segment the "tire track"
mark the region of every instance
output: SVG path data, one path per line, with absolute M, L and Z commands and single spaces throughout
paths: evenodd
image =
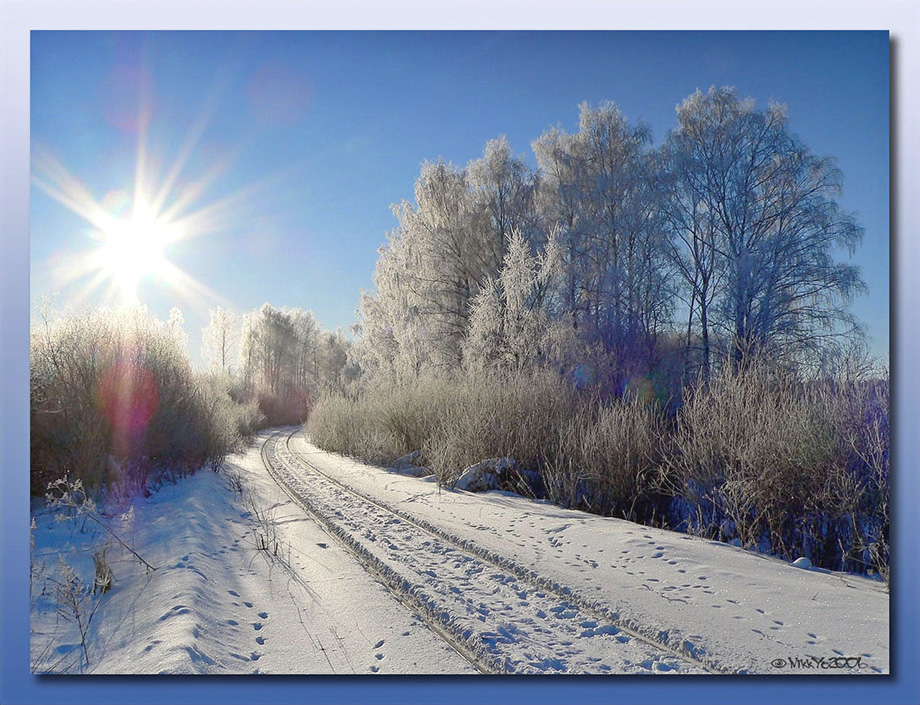
M 262 451 L 266 468 L 282 488 L 358 558 L 361 563 L 455 649 L 481 671 L 493 673 L 708 673 L 725 672 L 686 642 L 684 651 L 643 635 L 605 607 L 575 594 L 571 589 L 544 578 L 526 568 L 377 501 L 323 473 L 288 446 L 297 431 L 276 433 L 265 442 Z
M 482 661 L 473 653 L 464 648 L 441 624 L 440 617 L 428 602 L 411 595 L 406 584 L 387 566 L 341 531 L 324 516 L 315 512 L 303 498 L 297 494 L 279 474 L 278 469 L 271 464 L 267 451 L 269 444 L 282 434 L 277 434 L 264 441 L 261 452 L 264 465 L 269 474 L 284 492 L 320 526 L 360 563 L 365 570 L 380 583 L 391 595 L 411 612 L 417 613 L 418 617 L 449 646 L 482 674 L 504 673 L 503 664 L 494 663 L 490 660 Z

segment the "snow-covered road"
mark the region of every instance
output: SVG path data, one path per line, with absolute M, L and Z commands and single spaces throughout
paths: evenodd
M 656 672 L 789 673 L 879 673 L 888 671 L 888 596 L 883 585 L 865 578 L 796 568 L 784 562 L 714 542 L 560 508 L 497 491 L 478 495 L 440 488 L 432 481 L 405 476 L 324 452 L 309 444 L 300 431 L 272 435 L 262 450 L 271 475 L 377 577 L 481 670 L 529 673 L 641 673 Z
M 503 557 L 463 545 L 462 540 L 412 518 L 407 513 L 379 503 L 331 478 L 291 449 L 291 439 L 296 433 L 277 433 L 264 446 L 263 457 L 274 478 L 399 598 L 423 615 L 430 626 L 481 671 L 493 673 L 630 673 L 673 672 L 705 673 L 712 669 L 688 648 L 682 651 L 640 637 L 614 622 L 603 607 L 572 595 L 569 589 L 540 578 Z
M 565 509 L 496 490 L 478 494 L 438 487 L 432 478 L 418 478 L 361 463 L 313 447 L 298 428 L 263 432 L 245 451 L 228 459 L 220 473 L 201 471 L 116 511 L 110 520 L 115 531 L 156 569 L 151 572 L 115 544 L 107 555 L 115 576 L 114 587 L 102 598 L 87 636 L 88 664 L 81 656 L 80 639 L 52 591 L 62 557 L 91 585 L 94 554 L 107 538 L 82 519 L 59 522 L 49 511 L 36 507 L 31 653 L 34 672 L 143 673 L 455 674 L 495 673 L 887 673 L 889 668 L 889 598 L 883 584 L 863 577 L 793 567 L 788 563 L 711 541 Z

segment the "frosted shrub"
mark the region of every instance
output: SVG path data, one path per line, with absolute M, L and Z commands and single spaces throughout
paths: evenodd
M 888 574 L 888 380 L 859 383 L 804 382 L 787 372 L 753 364 L 740 372 L 726 370 L 683 391 L 684 404 L 675 415 L 663 411 L 660 401 L 631 389 L 621 397 L 603 396 L 596 387 L 578 390 L 572 382 L 551 371 L 492 372 L 468 370 L 453 377 L 419 379 L 416 384 L 374 386 L 357 397 L 325 396 L 310 417 L 309 430 L 318 446 L 385 465 L 416 449 L 441 483 L 452 484 L 466 468 L 491 458 L 512 457 L 526 469 L 540 471 L 546 496 L 558 504 L 650 524 L 671 527 L 722 540 L 739 539 L 743 544 L 790 557 L 806 554 L 817 566 Z
M 114 573 L 107 559 L 108 543 L 99 550 L 93 553 L 93 557 L 95 572 L 93 591 L 103 594 L 111 588 L 114 582 Z
M 326 450 L 352 456 L 370 462 L 386 462 L 388 454 L 382 439 L 380 423 L 371 412 L 369 402 L 365 399 L 356 400 L 337 395 L 322 396 L 310 416 L 307 426 L 312 441 Z
M 349 397 L 339 394 L 327 394 L 320 398 L 310 417 L 308 430 L 314 442 L 325 449 L 357 457 L 369 462 L 387 464 L 408 453 L 422 449 L 435 428 L 442 414 L 442 402 L 448 392 L 446 384 L 431 378 L 423 378 L 412 384 L 382 383 L 365 391 L 356 397 Z
M 204 386 L 190 366 L 184 347 L 184 336 L 175 316 L 169 323 L 158 320 L 142 308 L 119 311 L 100 309 L 81 315 L 54 316 L 47 312 L 30 333 L 30 410 L 31 476 L 33 493 L 42 493 L 48 483 L 62 477 L 80 481 L 93 496 L 107 489 L 125 496 L 146 492 L 151 473 L 183 474 L 228 454 L 238 439 L 239 424 L 231 419 L 232 400 Z
M 94 599 L 95 587 L 85 584 L 77 573 L 60 555 L 59 564 L 55 577 L 51 579 L 51 595 L 57 605 L 57 612 L 59 616 L 76 627 L 80 640 L 83 663 L 84 667 L 89 665 L 88 646 L 88 634 L 94 615 L 100 604 L 100 600 Z
M 700 533 L 726 538 L 724 527 L 731 527 L 728 533 L 737 534 L 744 545 L 756 545 L 767 539 L 776 549 L 783 550 L 797 519 L 803 515 L 806 503 L 817 493 L 829 462 L 832 448 L 829 428 L 798 390 L 791 379 L 761 366 L 741 372 L 723 371 L 707 386 L 700 382 L 680 412 L 674 440 L 676 452 L 670 464 L 677 493 L 688 500 L 695 514 L 690 523 Z
M 654 504 L 654 488 L 663 453 L 666 428 L 665 420 L 656 405 L 647 403 L 634 394 L 622 399 L 612 399 L 599 403 L 584 403 L 576 414 L 561 425 L 557 443 L 544 471 L 547 486 L 553 488 L 554 500 L 570 506 L 581 506 L 597 513 L 618 515 L 637 520 L 649 519 L 658 511 Z
M 825 381 L 814 390 L 815 398 L 821 403 L 834 430 L 838 461 L 826 481 L 823 495 L 830 521 L 822 536 L 824 552 L 837 556 L 841 570 L 874 570 L 888 580 L 890 475 L 889 379 L 886 371 L 874 379 Z
M 573 389 L 556 375 L 527 373 L 500 375 L 466 373 L 450 379 L 422 378 L 414 384 L 388 384 L 371 388 L 355 399 L 337 396 L 323 396 L 312 414 L 308 426 L 313 441 L 322 448 L 355 456 L 372 462 L 389 463 L 412 451 L 421 450 L 423 462 L 444 482 L 451 483 L 467 467 L 488 458 L 504 456 L 514 457 L 526 467 L 539 469 L 558 423 L 572 411 Z
M 673 494 L 681 499 L 683 528 L 708 536 L 723 539 L 739 538 L 743 545 L 760 547 L 787 557 L 806 554 L 817 564 L 838 569 L 887 570 L 888 444 L 887 430 L 888 416 L 887 382 L 835 384 L 828 381 L 797 382 L 791 375 L 758 365 L 741 372 L 723 371 L 707 385 L 698 384 L 679 414 L 666 476 Z
M 423 449 L 423 454 L 441 482 L 452 483 L 465 468 L 486 459 L 498 457 L 513 457 L 526 469 L 539 469 L 543 467 L 548 447 L 553 443 L 560 425 L 575 409 L 575 389 L 553 372 L 525 372 L 494 375 L 487 373 L 467 374 L 450 387 L 438 408 L 442 415 L 436 431 Z

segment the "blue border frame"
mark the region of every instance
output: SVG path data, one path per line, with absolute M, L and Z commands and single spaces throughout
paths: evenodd
M 815 0 L 784 4 L 776 0 L 733 3 L 716 0 L 683 4 L 667 0 L 605 4 L 582 0 L 567 3 L 526 0 L 452 2 L 425 5 L 420 0 L 375 2 L 222 2 L 217 14 L 213 2 L 137 2 L 4 0 L 0 6 L 0 363 L 0 700 L 4 703 L 287 703 L 310 702 L 349 703 L 600 703 L 611 702 L 648 703 L 920 703 L 918 561 L 915 556 L 920 498 L 920 414 L 920 376 L 908 368 L 920 346 L 920 253 L 918 210 L 920 163 L 918 92 L 920 75 L 920 3 L 859 1 L 835 6 L 832 18 L 827 5 Z M 29 674 L 27 564 L 28 491 L 29 173 L 29 32 L 33 29 L 319 29 L 344 28 L 591 29 L 891 29 L 892 44 L 892 205 L 891 296 L 893 320 L 891 346 L 895 478 L 893 496 L 892 676 L 879 678 L 685 677 L 675 679 L 558 677 L 418 678 L 279 677 L 266 679 L 224 677 L 34 677 Z

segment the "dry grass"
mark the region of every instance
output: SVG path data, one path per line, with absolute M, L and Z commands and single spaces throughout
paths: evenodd
M 356 399 L 330 395 L 322 399 L 310 419 L 309 430 L 318 446 L 385 465 L 410 452 L 421 449 L 423 462 L 446 484 L 453 483 L 465 468 L 492 457 L 511 457 L 542 475 L 546 496 L 561 505 L 678 529 L 721 540 L 741 539 L 742 544 L 791 558 L 807 554 L 817 566 L 888 575 L 889 480 L 888 379 L 865 381 L 842 380 L 804 381 L 787 372 L 756 364 L 742 372 L 722 372 L 683 391 L 685 404 L 669 416 L 635 393 L 612 399 L 578 391 L 560 376 L 545 372 L 463 374 L 447 379 L 430 377 L 411 384 L 375 388 Z
M 764 548 L 790 559 L 805 554 L 816 564 L 836 569 L 887 572 L 888 492 L 888 379 L 871 382 L 829 380 L 802 382 L 790 374 L 757 365 L 743 372 L 723 371 L 708 384 L 696 384 L 678 415 L 664 477 L 669 491 L 681 501 L 683 526 L 688 531 L 723 540 L 737 538 L 746 546 Z

